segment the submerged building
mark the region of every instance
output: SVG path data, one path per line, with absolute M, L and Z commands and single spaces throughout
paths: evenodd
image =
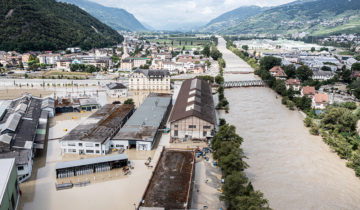
M 20 191 L 18 182 L 17 177 L 17 172 L 15 164 L 15 159 L 0 159 L 0 210 L 16 210 L 17 208 L 20 195 Z
M 156 142 L 160 128 L 166 123 L 166 119 L 171 108 L 171 103 L 172 99 L 170 94 L 157 94 L 151 93 L 145 100 L 132 116 L 120 130 L 112 139 L 112 141 L 116 148 L 122 148 L 126 149 L 135 148 L 138 150 L 151 150 Z
M 101 108 L 89 117 L 82 123 L 68 133 L 61 141 L 61 149 L 63 154 L 67 153 L 76 154 L 89 154 L 104 155 L 109 152 L 110 149 L 114 148 L 114 145 L 111 141 L 111 139 L 127 121 L 134 112 L 134 105 L 129 105 L 125 104 L 121 105 L 115 104 L 107 104 Z
M 0 159 L 9 158 L 15 158 L 15 162 L 17 169 L 18 178 L 19 182 L 23 182 L 31 176 L 34 155 L 37 149 L 44 149 L 45 141 L 48 131 L 48 125 L 49 109 L 55 110 L 51 105 L 42 106 L 43 102 L 48 99 L 37 98 L 27 94 L 20 98 L 11 101 L 9 105 L 6 108 L 6 114 L 0 122 Z
M 197 79 L 190 79 L 185 81 L 184 81 L 181 87 L 170 117 L 169 121 L 171 130 L 171 141 L 181 140 L 182 141 L 188 139 L 206 140 L 208 138 L 213 136 L 215 129 L 216 121 L 216 117 L 215 110 L 211 88 L 209 84 L 205 80 Z

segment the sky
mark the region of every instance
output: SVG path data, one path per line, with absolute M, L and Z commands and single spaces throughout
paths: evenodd
M 207 23 L 212 19 L 226 12 L 237 8 L 241 6 L 257 5 L 262 7 L 269 6 L 275 6 L 294 1 L 295 0 L 90 0 L 92 1 L 106 6 L 113 7 L 122 8 L 133 14 L 140 21 L 156 29 L 166 30 L 173 30 L 178 28 L 199 26 Z

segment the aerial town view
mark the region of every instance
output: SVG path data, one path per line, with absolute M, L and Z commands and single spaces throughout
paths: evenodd
M 149 0 L 1 0 L 0 5 L 0 210 L 211 210 L 360 210 L 360 0 L 208 0 Z

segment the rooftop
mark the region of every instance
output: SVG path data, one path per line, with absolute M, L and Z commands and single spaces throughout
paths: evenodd
M 124 105 L 112 104 L 108 104 L 102 107 L 88 118 L 82 123 L 68 133 L 62 140 L 67 141 L 76 141 L 99 142 L 103 142 L 114 135 L 118 130 L 123 122 L 124 118 L 130 114 L 134 109 L 134 105 L 130 105 L 122 104 Z
M 0 173 L 0 201 L 4 200 L 3 199 L 4 194 L 6 190 L 9 179 L 14 165 L 15 160 L 13 158 L 11 159 L 0 159 L 0 164 L 1 168 Z
M 303 94 L 306 95 L 315 95 L 316 91 L 315 92 L 315 87 L 311 86 L 304 86 L 302 89 Z
M 108 88 L 112 90 L 117 89 L 126 89 L 126 86 L 121 83 L 111 83 L 106 85 L 107 87 Z
M 190 79 L 183 82 L 173 109 L 170 117 L 169 122 L 180 120 L 191 116 L 195 116 L 205 121 L 215 124 L 216 122 L 215 110 L 211 88 L 209 84 L 205 80 L 197 79 Z
M 146 207 L 162 207 L 166 209 L 185 209 L 188 205 L 189 196 L 189 192 L 191 187 L 192 176 L 194 165 L 194 152 L 187 150 L 173 150 L 167 149 L 163 151 L 163 152 L 154 171 L 149 184 L 142 199 L 141 206 Z
M 136 111 L 126 123 L 120 131 L 115 135 L 113 139 L 139 140 L 148 141 L 153 141 L 153 137 L 154 137 L 159 127 L 167 112 L 169 106 L 171 102 L 171 95 L 167 94 L 150 94 Z
M 170 75 L 169 71 L 165 70 L 156 70 L 140 69 L 139 68 L 137 69 L 132 73 L 141 73 L 148 77 L 161 77 L 170 76 Z
M 62 162 L 58 162 L 56 165 L 56 170 L 69 168 L 73 167 L 77 167 L 87 165 L 100 163 L 116 161 L 121 160 L 126 160 L 128 159 L 127 155 L 123 154 L 116 154 L 118 155 L 113 155 L 103 156 L 92 158 L 82 159 L 70 161 Z

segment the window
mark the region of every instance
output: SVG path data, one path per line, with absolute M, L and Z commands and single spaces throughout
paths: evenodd
M 88 147 L 93 147 L 93 144 L 91 143 L 86 143 L 85 146 Z
M 207 132 L 205 130 L 203 133 L 204 138 L 207 134 Z
M 196 125 L 189 125 L 189 128 L 196 128 Z
M 174 136 L 178 136 L 178 130 L 174 130 Z
M 82 146 L 82 143 L 77 144 L 80 146 Z
M 94 150 L 86 150 L 86 153 L 94 153 Z
M 68 143 L 68 146 L 76 146 L 75 143 Z
M 99 144 L 95 144 L 96 148 L 97 147 L 101 146 Z
M 24 170 L 24 166 L 19 166 L 16 168 L 20 171 Z
M 174 125 L 174 128 L 178 128 L 178 125 Z
M 203 129 L 211 129 L 211 126 L 203 126 Z
M 96 150 L 96 154 L 99 154 L 101 152 L 98 150 Z

